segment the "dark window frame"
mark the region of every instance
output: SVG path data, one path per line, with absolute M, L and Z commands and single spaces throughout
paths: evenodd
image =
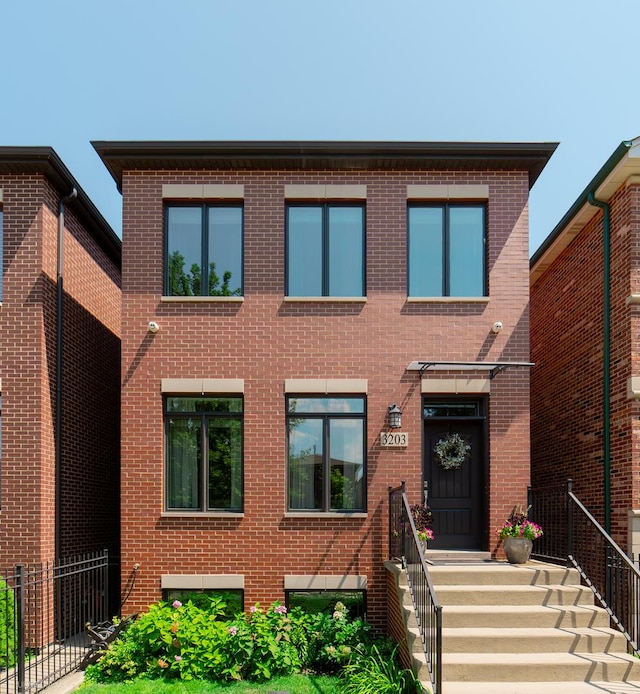
M 214 296 L 244 296 L 244 201 L 228 201 L 206 202 L 201 203 L 168 201 L 164 202 L 164 218 L 163 227 L 164 231 L 163 246 L 163 296 L 186 296 L 179 294 L 170 294 L 169 279 L 169 210 L 173 208 L 183 208 L 200 209 L 202 214 L 200 237 L 200 262 L 202 270 L 201 287 L 201 293 L 193 296 L 207 297 Z M 234 292 L 228 295 L 210 295 L 204 292 L 204 288 L 208 286 L 209 268 L 208 264 L 209 250 L 209 210 L 216 208 L 236 208 L 241 210 L 240 227 L 241 242 L 240 251 L 240 269 L 241 275 L 239 287 L 240 293 Z
M 362 202 L 351 201 L 331 202 L 287 201 L 285 212 L 285 295 L 289 297 L 299 296 L 290 292 L 290 274 L 289 269 L 290 247 L 290 209 L 295 208 L 310 208 L 322 210 L 322 256 L 321 260 L 322 282 L 322 293 L 316 296 L 321 297 L 331 297 L 342 298 L 342 295 L 333 295 L 329 293 L 330 266 L 329 259 L 330 250 L 329 243 L 329 233 L 330 229 L 329 218 L 329 209 L 334 208 L 356 208 L 362 210 L 362 257 L 361 294 L 351 295 L 358 298 L 366 296 L 366 283 L 367 233 L 366 204 Z
M 412 294 L 410 273 L 411 259 L 411 237 L 410 214 L 412 209 L 423 208 L 439 209 L 443 210 L 442 241 L 442 289 L 440 294 L 435 296 L 456 298 L 456 295 L 451 295 L 450 281 L 452 262 L 450 251 L 450 210 L 455 209 L 468 208 L 482 209 L 482 285 L 482 294 L 477 296 L 484 298 L 489 296 L 488 275 L 488 206 L 486 202 L 461 201 L 457 202 L 439 202 L 427 201 L 421 202 L 409 201 L 407 205 L 406 219 L 407 227 L 407 294 L 411 297 L 420 297 L 420 294 Z
M 346 595 L 361 596 L 362 608 L 356 615 L 349 612 L 348 619 L 351 620 L 358 618 L 365 620 L 367 619 L 367 589 L 329 589 L 323 590 L 315 589 L 285 589 L 285 605 L 288 610 L 292 609 L 291 600 L 292 595 L 302 595 L 307 594 L 311 597 L 317 595 L 329 595 L 333 596 L 330 602 L 337 601 L 343 601 Z M 320 610 L 319 613 L 330 614 L 329 610 L 324 611 Z M 306 612 L 304 607 L 300 606 L 302 610 Z
M 286 504 L 287 512 L 304 514 L 313 513 L 332 513 L 343 514 L 367 512 L 368 471 L 367 460 L 367 399 L 365 394 L 298 394 L 288 393 L 285 398 L 286 420 Z M 289 437 L 290 431 L 289 422 L 294 419 L 323 420 L 322 495 L 322 508 L 291 508 L 290 483 Z M 363 482 L 362 497 L 362 506 L 357 508 L 343 509 L 337 509 L 331 508 L 331 460 L 330 435 L 328 421 L 333 419 L 361 419 L 363 423 L 362 459 L 363 463 L 362 478 Z M 362 400 L 363 406 L 363 413 L 343 412 L 325 412 L 311 413 L 290 412 L 290 401 L 296 399 L 332 399 L 330 398 Z
M 202 396 L 197 396 L 192 393 L 185 394 L 171 393 L 163 397 L 164 458 L 164 508 L 166 512 L 197 513 L 214 513 L 218 512 L 233 513 L 244 513 L 244 444 L 245 440 L 244 431 L 244 396 L 236 393 L 210 394 Z M 240 503 L 238 507 L 222 508 L 218 507 L 212 508 L 208 507 L 209 473 L 208 457 L 209 449 L 209 428 L 208 424 L 211 419 L 231 419 L 239 421 L 241 442 L 240 457 Z M 199 508 L 170 506 L 169 469 L 169 422 L 170 418 L 179 419 L 199 419 L 201 427 L 200 436 L 200 454 L 201 468 L 198 472 L 199 495 Z M 173 398 L 200 399 L 239 399 L 242 404 L 242 409 L 238 412 L 193 411 L 175 412 L 168 411 L 167 402 Z

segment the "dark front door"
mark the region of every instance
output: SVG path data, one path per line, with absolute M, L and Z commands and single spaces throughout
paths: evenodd
M 483 544 L 484 472 L 484 419 L 480 417 L 469 418 L 452 416 L 425 418 L 424 476 L 428 503 L 433 513 L 435 539 L 429 543 L 429 547 L 435 549 L 481 549 Z M 443 412 L 460 412 L 453 408 Z M 462 454 L 465 460 L 457 464 Z

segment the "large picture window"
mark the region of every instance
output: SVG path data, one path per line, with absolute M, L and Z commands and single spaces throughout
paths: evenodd
M 242 511 L 243 503 L 243 471 L 242 420 L 243 402 L 241 397 L 176 397 L 165 398 L 166 476 L 166 510 L 210 511 L 215 510 Z
M 363 205 L 324 204 L 320 205 L 288 205 L 287 210 L 287 296 L 317 296 L 358 297 L 364 296 L 364 258 L 365 218 Z
M 243 210 L 240 205 L 230 206 L 207 205 L 189 206 L 172 205 L 166 207 L 165 296 L 241 296 L 243 289 L 242 263 L 243 251 Z
M 408 209 L 408 249 L 409 253 L 408 272 L 409 297 L 477 297 L 486 296 L 487 289 L 486 274 L 486 211 L 484 205 L 460 204 L 425 204 L 421 205 L 410 205 Z
M 365 465 L 365 399 L 361 397 L 305 397 L 287 397 L 288 451 L 288 509 L 294 511 L 364 511 L 366 482 Z

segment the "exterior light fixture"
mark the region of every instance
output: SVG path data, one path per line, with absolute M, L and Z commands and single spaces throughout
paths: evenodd
M 402 424 L 401 420 L 402 412 L 399 407 L 395 404 L 388 406 L 388 413 L 389 427 L 392 429 L 397 429 L 401 428 Z

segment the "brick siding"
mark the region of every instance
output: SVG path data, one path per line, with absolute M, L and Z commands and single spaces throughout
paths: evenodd
M 140 563 L 137 584 L 128 604 L 129 611 L 140 609 L 160 597 L 160 576 L 167 573 L 244 574 L 246 606 L 284 599 L 284 574 L 355 574 L 369 577 L 368 606 L 370 620 L 382 627 L 387 613 L 387 584 L 383 564 L 388 548 L 387 487 L 406 479 L 410 500 L 420 501 L 422 480 L 420 376 L 405 370 L 410 361 L 427 358 L 446 360 L 528 361 L 529 355 L 528 294 L 528 181 L 526 172 L 228 171 L 126 171 L 123 176 L 122 507 L 122 543 L 123 579 Z M 368 514 L 366 518 L 286 518 L 286 440 L 284 382 L 285 378 L 368 378 L 367 431 Z M 163 428 L 161 378 L 244 378 L 244 518 L 163 517 Z M 491 300 L 487 303 L 406 303 L 406 185 L 419 183 L 489 184 L 489 276 Z M 334 183 L 367 185 L 367 303 L 284 303 L 284 184 Z M 162 303 L 163 233 L 162 185 L 172 183 L 244 183 L 244 303 Z M 529 375 L 526 369 L 509 369 L 492 380 L 488 450 L 491 456 L 486 524 L 486 550 L 498 551 L 495 531 L 515 503 L 524 503 L 529 479 Z M 408 449 L 382 449 L 378 444 L 388 405 L 395 402 L 403 409 L 403 429 L 411 439 Z M 146 330 L 151 319 L 161 326 L 153 337 Z M 498 335 L 489 330 L 496 320 L 505 327 Z

